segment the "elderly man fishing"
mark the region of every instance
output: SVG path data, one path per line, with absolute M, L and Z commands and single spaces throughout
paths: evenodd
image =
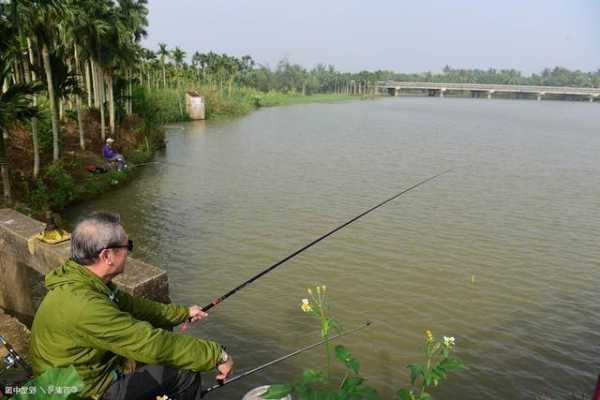
M 218 370 L 217 379 L 225 379 L 232 371 L 233 361 L 218 343 L 198 339 L 191 336 L 173 334 L 169 329 L 188 320 L 197 321 L 207 316 L 199 306 L 164 305 L 147 299 L 134 297 L 117 289 L 111 280 L 124 271 L 128 254 L 134 244 L 128 237 L 117 216 L 106 213 L 95 213 L 79 222 L 72 234 L 71 259 L 46 275 L 45 283 L 49 291 L 36 313 L 32 328 L 31 353 L 34 374 L 38 375 L 48 368 L 75 366 L 85 385 L 81 397 L 97 399 L 147 399 L 164 394 L 179 399 L 199 399 L 201 395 L 200 371 Z M 125 357 L 147 364 L 132 373 L 124 374 L 119 367 Z
M 116 162 L 117 170 L 121 171 L 123 168 L 127 168 L 127 165 L 124 156 L 116 151 L 112 147 L 113 142 L 114 144 L 114 139 L 110 138 L 107 138 L 105 143 L 103 147 L 103 156 L 105 160 L 111 162 Z

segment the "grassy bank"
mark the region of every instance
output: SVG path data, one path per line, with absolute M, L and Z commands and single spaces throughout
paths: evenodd
M 221 118 L 242 116 L 260 107 L 264 107 L 310 103 L 346 101 L 360 99 L 360 97 L 331 94 L 324 94 L 304 95 L 296 93 L 264 92 L 245 87 L 228 89 L 228 88 L 221 89 L 209 86 L 192 86 L 185 89 L 153 89 L 137 88 L 134 94 L 134 109 L 144 118 L 153 118 L 162 124 L 173 122 L 180 122 L 189 120 L 185 111 L 185 90 L 194 90 L 204 96 L 206 107 L 206 116 L 208 120 Z

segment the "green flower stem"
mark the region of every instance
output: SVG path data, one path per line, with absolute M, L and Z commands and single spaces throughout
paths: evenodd
M 343 386 L 349 376 L 349 372 L 346 372 L 343 379 L 342 380 L 339 386 L 339 389 L 342 389 Z
M 435 351 L 432 351 L 434 346 L 434 342 L 432 341 L 427 341 L 425 347 L 425 351 L 427 359 L 427 362 L 425 370 L 423 372 L 422 382 L 421 385 L 419 397 L 421 397 L 425 390 L 426 386 L 425 375 L 426 377 L 429 373 L 431 367 L 431 363 L 433 356 L 434 358 Z
M 428 354 L 428 356 L 427 363 L 425 371 L 424 376 L 428 374 L 431 367 L 431 355 Z M 422 396 L 426 386 L 425 378 L 423 377 L 421 388 L 420 392 L 419 397 Z
M 322 304 L 319 304 L 319 308 L 321 323 L 322 335 L 325 342 L 327 361 L 326 377 L 329 379 L 331 366 L 331 355 L 329 337 L 329 332 L 328 321 L 325 314 Z

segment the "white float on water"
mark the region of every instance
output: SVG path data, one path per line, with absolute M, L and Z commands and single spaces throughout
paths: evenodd
M 270 385 L 265 385 L 253 389 L 245 394 L 242 400 L 261 400 L 261 395 L 263 394 L 269 389 Z M 287 395 L 287 396 L 282 398 L 281 400 L 292 400 L 292 399 L 291 395 Z

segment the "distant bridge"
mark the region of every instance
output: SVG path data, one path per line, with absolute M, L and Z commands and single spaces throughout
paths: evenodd
M 529 95 L 535 95 L 539 101 L 546 95 L 566 95 L 581 96 L 587 98 L 591 103 L 600 97 L 600 88 L 569 87 L 547 86 L 514 85 L 492 84 L 452 83 L 414 82 L 385 81 L 377 82 L 376 87 L 381 91 L 387 93 L 392 96 L 397 96 L 401 90 L 419 90 L 427 93 L 431 96 L 435 96 L 444 97 L 444 94 L 450 91 L 471 92 L 472 97 L 481 97 L 481 94 L 486 94 L 487 98 L 491 99 L 495 93 L 505 93 Z

